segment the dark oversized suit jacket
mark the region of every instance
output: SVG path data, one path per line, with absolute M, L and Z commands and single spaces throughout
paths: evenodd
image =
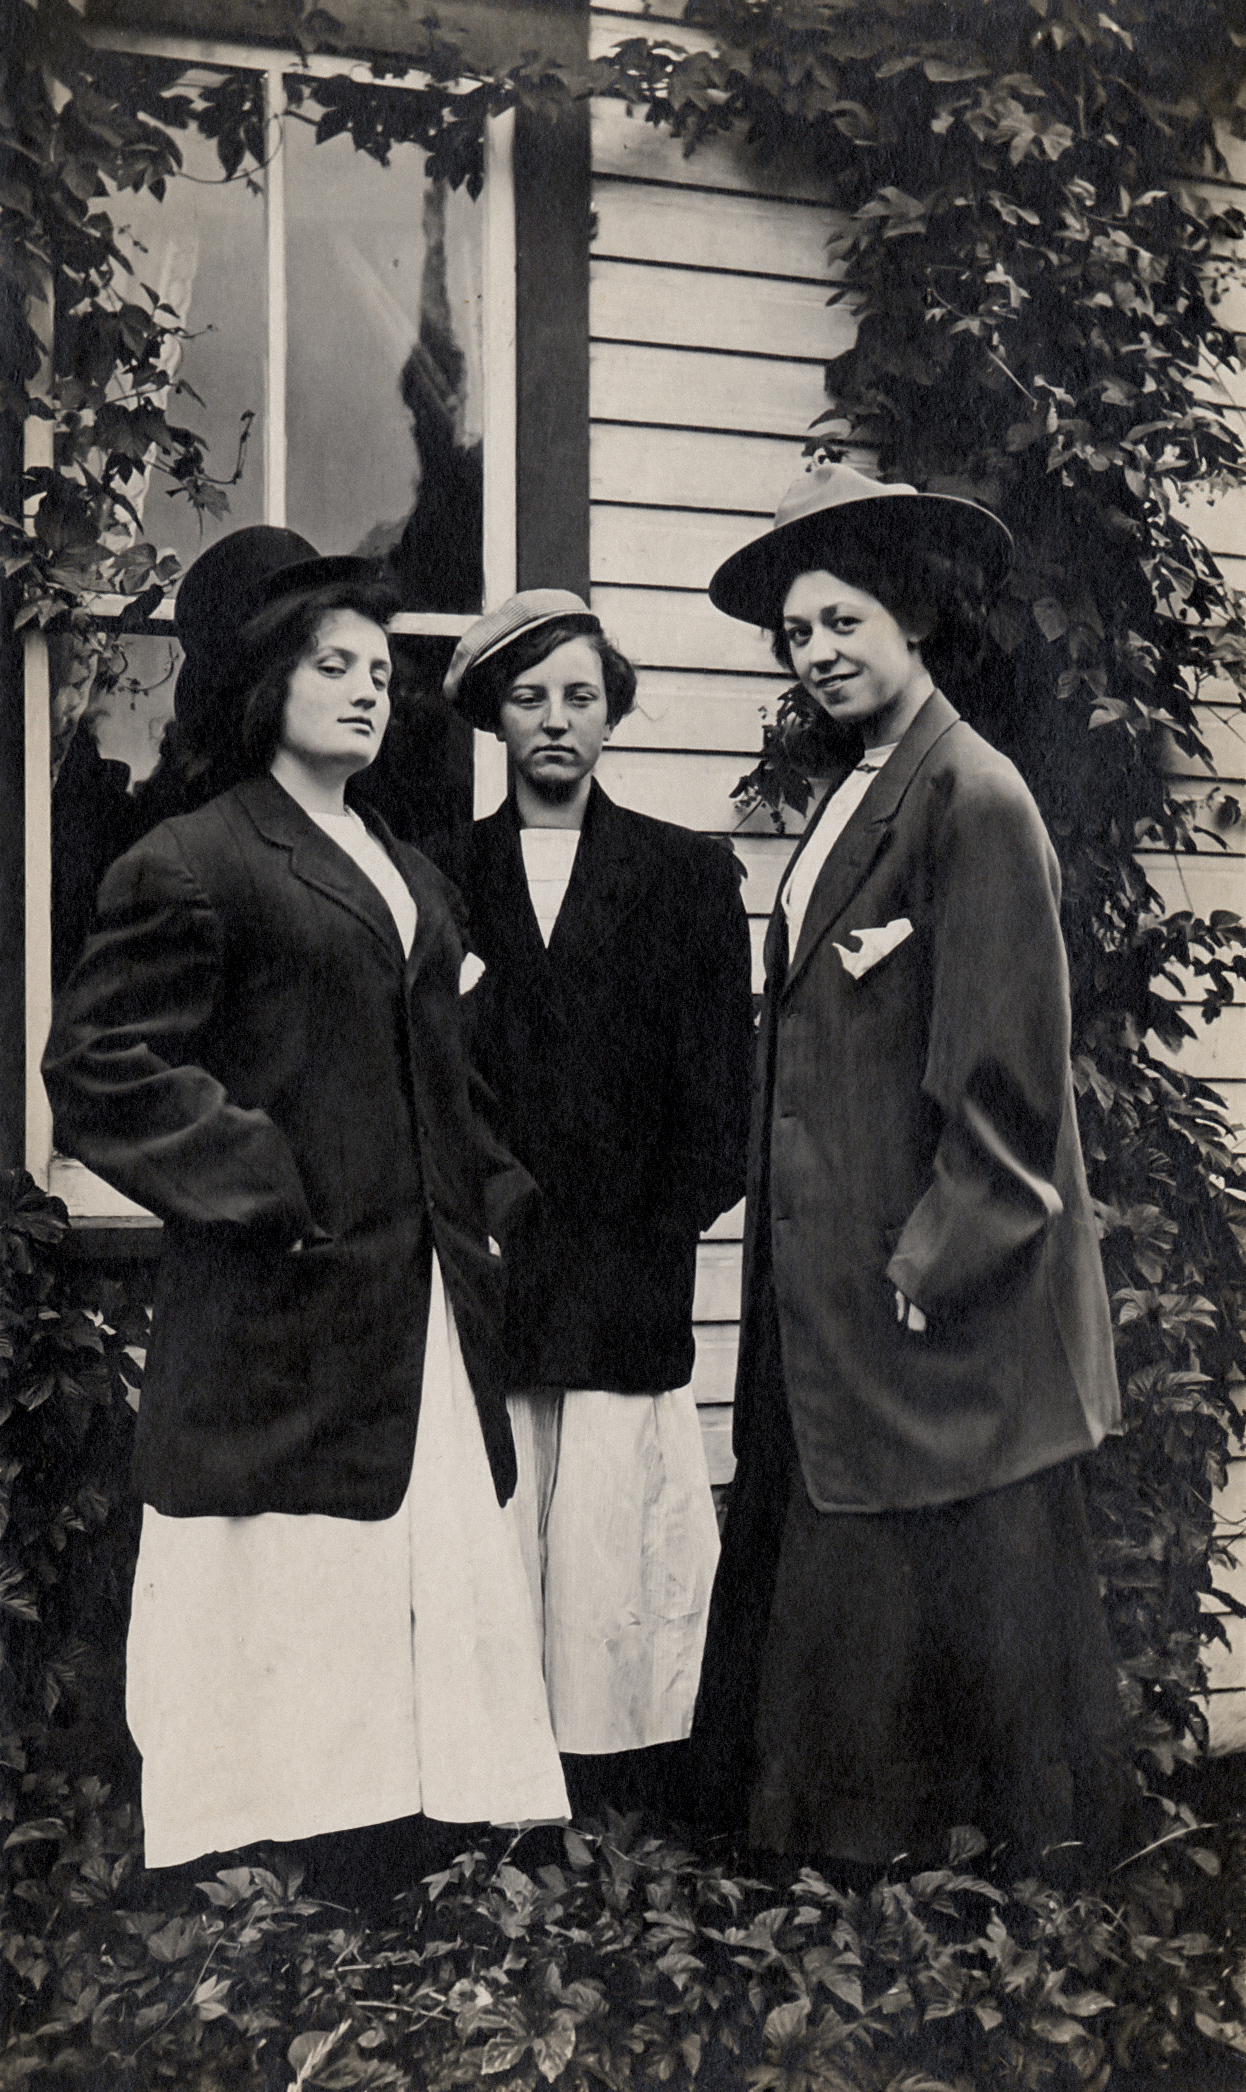
M 473 1386 L 500 1497 L 514 1487 L 514 1458 L 502 1389 L 500 1269 L 488 1243 L 484 1183 L 499 1159 L 482 1157 L 461 1036 L 458 989 L 463 950 L 453 889 L 418 852 L 383 835 L 416 900 L 419 924 L 408 960 L 380 893 L 274 780 L 264 776 L 156 828 L 109 870 L 100 891 L 96 929 L 60 995 L 44 1067 L 60 1145 L 166 1222 L 134 1473 L 144 1499 L 168 1515 L 322 1512 L 372 1520 L 393 1515 L 405 1494 L 413 1455 L 435 1243 Z
M 1073 1108 L 1067 963 L 1059 923 L 1059 866 L 1021 776 L 935 692 L 900 742 L 826 859 L 790 960 L 781 906 L 770 928 L 750 1166 L 744 1312 L 735 1427 L 738 1452 L 764 1424 L 765 1317 L 777 1314 L 784 1380 L 801 1468 L 811 1500 L 819 1509 L 872 1511 L 945 1503 L 1008 1483 L 1093 1447 L 1120 1419 L 1108 1305 Z M 904 920 L 913 931 L 857 979 L 843 958 L 859 949 L 855 934 Z M 895 1287 L 927 1312 L 924 1335 L 897 1325 Z
M 509 804 L 476 826 L 468 896 L 472 944 L 487 969 L 468 999 L 473 1056 L 501 1106 L 500 1135 L 540 1186 L 508 1246 L 508 1346 L 521 1381 L 637 1392 L 681 1387 L 691 1376 L 694 1354 L 691 1320 L 697 1235 L 743 1191 L 753 1039 L 749 936 L 732 860 L 722 848 L 689 831 L 618 808 L 594 783 L 568 890 L 546 951 L 526 885 L 516 815 Z

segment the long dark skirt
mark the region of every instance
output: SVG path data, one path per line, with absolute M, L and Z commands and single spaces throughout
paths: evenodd
M 939 1862 L 953 1826 L 976 1825 L 1013 1865 L 1027 1866 L 1079 1853 L 1093 1865 L 1129 1835 L 1137 1793 L 1120 1745 L 1114 1665 L 1103 1615 L 1080 1482 L 1073 1462 L 949 1507 L 866 1515 L 823 1514 L 811 1505 L 799 1471 L 780 1387 L 765 1426 L 754 1433 L 734 1485 L 712 1604 L 693 1737 L 693 1769 L 704 1828 L 719 1828 L 755 1851 L 881 1867 L 903 1854 L 910 1869 Z

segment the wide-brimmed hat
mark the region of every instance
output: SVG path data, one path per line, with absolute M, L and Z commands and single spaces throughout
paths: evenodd
M 1011 562 L 1013 539 L 1005 525 L 990 510 L 964 497 L 921 492 L 908 484 L 876 481 L 845 464 L 821 464 L 803 473 L 786 491 L 777 508 L 772 528 L 721 563 L 708 586 L 710 599 L 719 610 L 752 625 L 771 625 L 777 617 L 783 592 L 797 573 L 815 568 L 832 568 L 837 554 L 859 546 L 880 551 L 917 540 L 979 569 L 986 591 L 1000 584 Z
M 370 583 L 384 578 L 378 561 L 351 555 L 324 556 L 300 534 L 278 526 L 256 525 L 234 530 L 202 553 L 189 568 L 180 585 L 174 609 L 174 629 L 186 655 L 175 694 L 175 709 L 182 720 L 210 705 L 224 685 L 234 679 L 249 652 L 246 629 L 259 613 L 284 599 L 336 583 Z
M 444 694 L 476 725 L 485 729 L 495 725 L 495 705 L 487 689 L 482 689 L 476 672 L 522 637 L 547 625 L 567 624 L 584 633 L 601 634 L 601 623 L 578 595 L 562 589 L 535 589 L 518 592 L 472 625 L 459 640 L 443 682 Z

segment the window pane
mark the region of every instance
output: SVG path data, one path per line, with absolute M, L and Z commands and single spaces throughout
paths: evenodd
M 327 552 L 393 552 L 408 608 L 466 612 L 480 607 L 482 550 L 482 213 L 466 194 L 425 180 L 421 152 L 399 146 L 386 169 L 355 149 L 346 135 L 316 145 L 312 126 L 291 115 L 285 123 L 288 296 L 288 523 Z
M 195 513 L 185 493 L 171 493 L 172 481 L 156 467 L 127 489 L 143 519 L 144 531 L 160 550 L 175 550 L 184 566 L 229 529 L 263 520 L 263 432 L 266 295 L 263 200 L 241 177 L 225 180 L 213 143 L 192 130 L 178 134 L 185 173 L 169 182 L 163 203 L 146 193 L 120 192 L 110 200 L 110 213 L 138 281 L 149 286 L 174 312 L 190 338 L 172 348 L 169 360 L 170 377 L 185 381 L 200 398 L 168 391 L 162 403 L 169 421 L 201 434 L 208 442 L 207 471 L 217 481 L 229 481 L 236 469 L 244 415 L 255 415 L 237 483 L 220 489 L 229 506 L 219 518 Z M 122 297 L 129 295 L 125 278 L 117 284 Z
M 165 725 L 172 716 L 174 685 L 182 651 L 173 638 L 127 635 L 108 647 L 96 661 L 64 642 L 53 641 L 52 665 L 57 679 L 58 766 L 52 793 L 52 972 L 54 988 L 65 978 L 91 925 L 97 888 L 110 863 L 136 841 L 148 822 L 133 790 L 155 769 Z

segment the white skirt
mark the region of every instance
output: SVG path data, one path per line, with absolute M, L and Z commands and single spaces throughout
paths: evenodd
M 508 1397 L 518 1465 L 516 1508 L 534 1613 L 540 1633 L 549 1706 L 560 1751 L 595 1756 L 681 1740 L 691 1731 L 719 1540 L 702 1436 L 691 1388 L 651 1395 L 585 1390 L 536 1389 Z
M 411 1481 L 399 1513 L 382 1522 L 275 1513 L 246 1518 L 169 1518 L 145 1507 L 127 1650 L 127 1717 L 143 1759 L 142 1802 L 148 1867 L 168 1866 L 263 1839 L 290 1840 L 424 1813 L 447 1822 L 564 1820 L 570 1812 L 547 1707 L 515 1509 L 499 1508 L 451 1309 L 435 1258 L 420 1414 Z

